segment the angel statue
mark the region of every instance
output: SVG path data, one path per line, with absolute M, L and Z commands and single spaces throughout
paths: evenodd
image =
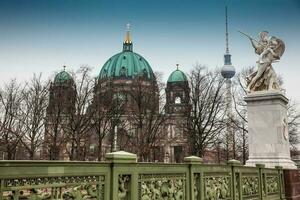
M 284 42 L 280 39 L 273 36 L 269 37 L 267 31 L 263 31 L 259 33 L 259 42 L 243 32 L 239 32 L 247 36 L 250 40 L 252 45 L 255 50 L 255 53 L 259 55 L 259 58 L 257 62 L 257 71 L 254 72 L 247 77 L 247 90 L 248 92 L 265 90 L 269 90 L 273 89 L 278 90 L 280 89 L 277 76 L 271 64 L 279 61 L 285 50 L 285 46 Z

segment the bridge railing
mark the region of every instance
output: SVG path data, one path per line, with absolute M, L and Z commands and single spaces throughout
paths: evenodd
M 192 200 L 247 199 L 284 199 L 283 172 L 281 168 L 271 169 L 264 168 L 261 164 L 256 167 L 247 167 L 243 166 L 237 161 L 231 161 L 226 165 L 210 165 L 202 164 L 201 158 L 195 157 L 186 157 L 184 163 L 180 164 L 146 163 L 136 163 L 136 155 L 123 152 L 107 153 L 107 162 L 62 162 L 40 161 L 0 161 L 0 200 L 5 199 L 91 199 L 118 200 L 118 199 L 127 200 L 149 200 L 162 199 L 177 200 L 181 199 Z

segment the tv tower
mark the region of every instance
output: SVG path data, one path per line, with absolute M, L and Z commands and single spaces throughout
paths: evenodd
M 227 107 L 227 124 L 226 122 L 227 130 L 227 142 L 228 148 L 227 159 L 234 159 L 236 158 L 235 151 L 235 135 L 232 128 L 232 120 L 233 116 L 232 109 L 232 96 L 231 92 L 232 84 L 231 78 L 235 75 L 235 67 L 232 65 L 231 60 L 231 54 L 229 53 L 228 30 L 228 24 L 227 5 L 225 8 L 225 28 L 226 44 L 226 48 L 224 56 L 224 65 L 221 70 L 221 75 L 225 78 L 226 88 L 226 101 Z

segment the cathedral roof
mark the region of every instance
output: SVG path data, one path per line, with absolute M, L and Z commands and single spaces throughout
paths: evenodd
M 177 68 L 177 69 L 171 73 L 169 77 L 167 82 L 183 82 L 187 81 L 187 77 L 186 77 L 185 73 L 178 69 L 178 65 Z
M 134 78 L 138 76 L 142 76 L 148 78 L 148 79 L 152 79 L 154 78 L 154 74 L 152 68 L 144 57 L 134 52 L 133 51 L 133 46 L 130 35 L 129 26 L 128 24 L 128 26 L 124 42 L 123 43 L 123 51 L 113 56 L 106 61 L 101 70 L 99 76 L 100 79 L 107 78 L 127 78 L 129 79 Z
M 73 80 L 70 74 L 64 70 L 62 71 L 57 74 L 56 75 L 54 79 L 54 83 L 65 83 L 65 82 Z
M 124 51 L 122 52 L 117 54 L 111 57 L 103 66 L 100 72 L 99 77 L 100 78 L 117 78 L 115 77 L 133 78 L 140 75 L 145 76 L 150 79 L 154 78 L 154 75 L 151 67 L 145 58 L 138 54 L 131 51 Z

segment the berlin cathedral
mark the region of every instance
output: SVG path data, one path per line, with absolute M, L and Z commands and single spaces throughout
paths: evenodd
M 187 115 L 190 110 L 190 100 L 189 96 L 190 92 L 188 80 L 184 72 L 178 69 L 178 68 L 169 75 L 166 86 L 164 89 L 164 100 L 162 104 L 159 86 L 157 82 L 156 76 L 150 65 L 144 57 L 133 51 L 133 45 L 129 28 L 126 33 L 122 51 L 114 55 L 105 62 L 96 80 L 93 92 L 93 99 L 91 103 L 84 114 L 86 119 L 92 121 L 91 126 L 95 127 L 87 130 L 89 132 L 88 143 L 87 160 L 99 160 L 99 154 L 103 158 L 106 153 L 114 151 L 125 151 L 137 154 L 141 161 L 168 162 L 181 162 L 189 153 L 187 130 L 185 126 L 187 122 Z M 50 135 L 55 132 L 64 131 L 61 127 L 71 116 L 75 106 L 76 92 L 76 85 L 70 73 L 62 69 L 55 77 L 49 89 L 49 102 L 47 110 L 47 118 L 45 140 L 46 145 Z M 57 154 L 60 160 L 68 160 L 67 153 L 70 149 L 71 144 L 68 140 L 64 140 L 61 145 L 57 145 L 58 149 L 52 148 L 50 153 Z M 56 135 L 55 144 L 63 140 L 63 133 Z M 58 114 L 62 122 L 59 126 L 56 122 Z

